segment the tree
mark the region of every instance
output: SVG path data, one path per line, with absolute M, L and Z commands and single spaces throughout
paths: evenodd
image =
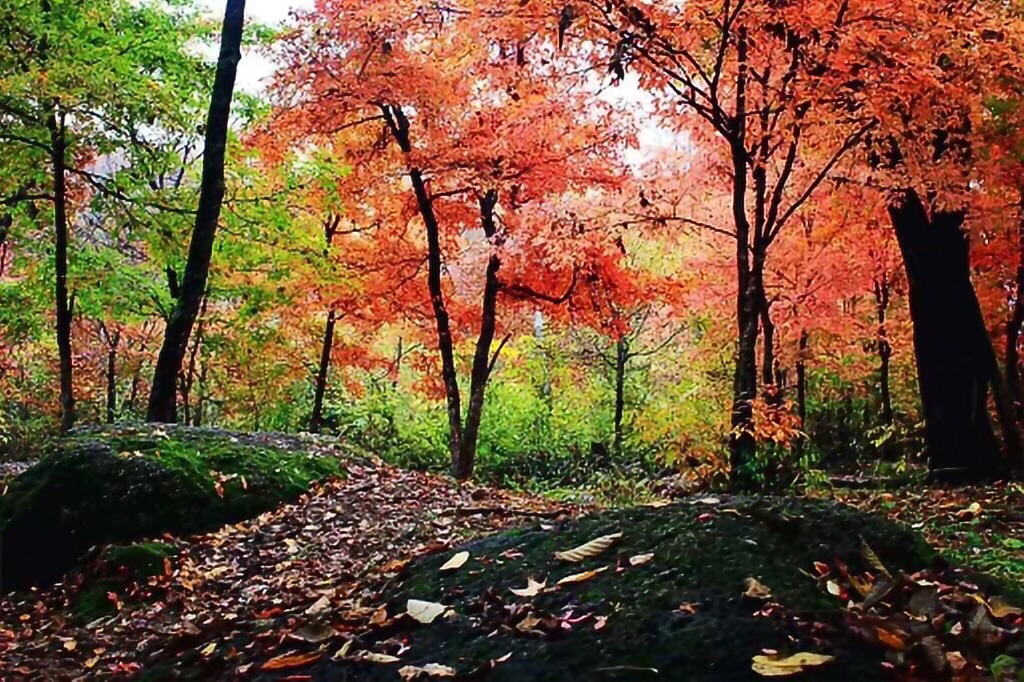
M 202 181 L 197 212 L 186 265 L 174 309 L 167 323 L 163 344 L 156 364 L 146 417 L 150 422 L 173 422 L 177 419 L 176 390 L 190 335 L 206 291 L 213 246 L 225 192 L 224 167 L 228 138 L 229 120 L 238 64 L 241 58 L 241 44 L 244 25 L 245 0 L 228 0 L 222 30 L 220 52 L 206 126 Z
M 357 199 L 344 202 L 354 230 L 374 226 L 375 271 L 391 271 L 398 264 L 406 273 L 391 275 L 388 287 L 416 291 L 416 304 L 427 302 L 440 360 L 440 379 L 447 406 L 452 474 L 462 480 L 472 475 L 487 383 L 508 337 L 499 340 L 499 300 L 555 305 L 567 302 L 585 275 L 582 255 L 584 229 L 569 217 L 536 209 L 546 201 L 602 183 L 614 183 L 615 147 L 623 138 L 618 126 L 609 125 L 605 107 L 591 97 L 554 98 L 548 72 L 526 69 L 515 50 L 494 50 L 454 8 L 437 8 L 410 16 L 398 2 L 369 6 L 349 0 L 335 0 L 319 6 L 284 43 L 288 64 L 278 78 L 280 111 L 273 128 L 276 142 L 307 143 L 323 148 L 355 142 L 368 145 L 352 156 L 353 175 L 366 188 L 373 184 L 374 205 L 361 211 Z M 459 382 L 458 343 L 464 326 L 476 327 L 468 377 L 468 401 Z M 424 230 L 414 250 L 409 249 L 410 211 L 419 218 Z M 466 307 L 459 296 L 472 282 L 480 289 L 476 306 Z M 473 279 L 465 269 L 472 261 L 476 250 L 483 270 Z M 567 252 L 552 253 L 559 233 L 577 237 L 557 244 Z M 459 241 L 480 245 L 461 257 Z M 411 281 L 424 265 L 426 280 Z M 407 187 L 395 186 L 398 176 L 406 177 Z
M 17 219 L 32 223 L 43 218 L 35 204 L 45 202 L 53 209 L 53 284 L 62 430 L 67 430 L 76 422 L 72 336 L 75 296 L 69 281 L 69 247 L 76 217 L 82 214 L 89 194 L 106 194 L 131 202 L 114 180 L 116 172 L 102 173 L 99 168 L 119 165 L 112 160 L 119 155 L 125 164 L 148 155 L 152 170 L 165 160 L 158 143 L 147 147 L 145 129 L 160 130 L 177 127 L 191 100 L 188 90 L 203 72 L 199 61 L 185 50 L 190 39 L 202 37 L 193 9 L 173 13 L 155 3 L 111 2 L 98 9 L 73 0 L 34 0 L 5 7 L 0 13 L 5 40 L 0 52 L 0 69 L 5 74 L 4 91 L 0 95 L 0 139 L 6 147 L 2 162 L 7 179 L 0 181 L 0 198 L 7 209 L 3 218 L 5 238 Z

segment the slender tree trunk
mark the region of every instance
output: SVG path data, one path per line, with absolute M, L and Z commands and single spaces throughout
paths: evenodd
M 112 337 L 108 337 L 108 348 L 106 374 L 106 420 L 108 424 L 114 424 L 116 415 L 116 400 L 117 396 L 116 383 L 116 364 L 117 352 L 120 340 L 120 332 L 116 332 Z
M 461 412 L 461 398 L 457 379 L 450 319 L 444 299 L 442 280 L 443 258 L 440 243 L 440 231 L 432 200 L 421 170 L 411 166 L 408 171 L 415 194 L 418 209 L 425 226 L 427 238 L 428 286 L 437 331 L 438 345 L 442 363 L 442 379 L 445 390 L 449 425 L 449 448 L 453 471 L 459 468 L 462 435 Z M 381 109 L 403 154 L 408 155 L 413 151 L 409 134 L 409 121 L 400 106 L 388 105 Z
M 623 427 L 625 400 L 625 377 L 627 365 L 629 358 L 629 340 L 623 337 L 618 340 L 616 347 L 615 386 L 614 438 L 613 443 L 613 454 L 621 455 L 623 442 Z
M 471 371 L 469 404 L 457 459 L 452 461 L 452 475 L 458 480 L 468 480 L 473 472 L 486 389 L 495 358 L 491 358 L 491 349 L 496 329 L 496 306 L 500 283 L 497 275 L 501 265 L 500 257 L 493 249 L 487 267 L 481 314 L 481 326 L 475 349 Z M 492 241 L 492 248 L 499 246 L 494 212 L 498 199 L 498 191 L 490 190 L 480 198 L 481 224 L 488 239 Z
M 193 427 L 201 427 L 203 424 L 203 418 L 206 400 L 206 393 L 207 373 L 208 369 L 206 361 L 200 358 L 200 368 L 198 376 L 198 395 L 192 421 Z
M 893 424 L 894 414 L 891 397 L 890 378 L 890 361 L 892 350 L 888 337 L 887 320 L 887 313 L 890 301 L 890 285 L 887 274 L 883 273 L 880 279 L 876 278 L 874 284 L 878 327 L 877 332 L 877 340 L 880 365 L 879 370 L 879 383 L 881 407 L 880 412 L 883 424 L 888 425 Z
M 797 381 L 796 391 L 797 397 L 797 406 L 801 435 L 795 442 L 795 452 L 798 458 L 802 456 L 806 439 L 806 420 L 807 414 L 806 391 L 807 386 L 806 375 L 806 367 L 809 336 L 807 330 L 802 330 L 800 335 L 796 367 Z
M 67 213 L 66 168 L 66 136 L 63 113 L 53 112 L 47 122 L 51 140 L 51 158 L 53 174 L 53 194 L 55 229 L 55 274 L 56 336 L 59 358 L 59 373 L 61 416 L 60 426 L 61 432 L 68 432 L 73 426 L 76 418 L 73 377 L 72 334 L 73 301 L 69 299 L 68 283 L 68 249 L 69 231 Z
M 176 422 L 176 380 L 182 366 L 190 335 L 206 290 L 215 236 L 225 192 L 224 168 L 231 106 L 238 65 L 241 58 L 240 48 L 244 24 L 245 0 L 227 0 L 220 52 L 206 128 L 205 148 L 200 198 L 187 260 L 179 294 L 167 325 L 164 341 L 157 361 L 149 402 L 147 419 L 152 422 Z
M 1020 191 L 1020 200 L 1017 230 L 1018 252 L 1018 259 L 1012 309 L 1007 325 L 1005 357 L 1005 363 L 1007 378 L 1007 389 L 1017 421 L 1024 421 L 1024 387 L 1021 382 L 1021 366 L 1019 348 L 1021 330 L 1024 323 L 1024 186 Z
M 318 371 L 316 378 L 313 408 L 309 428 L 310 433 L 319 433 L 322 425 L 323 407 L 329 372 L 336 320 L 336 312 L 332 309 L 328 315 L 325 327 L 323 338 Z
M 954 483 L 972 482 L 993 477 L 999 473 L 1001 464 L 987 404 L 989 385 L 997 380 L 998 368 L 976 295 L 970 279 L 968 241 L 963 229 L 964 213 L 935 211 L 930 218 L 917 192 L 909 190 L 889 210 L 896 232 L 908 278 L 911 316 L 914 329 L 914 343 L 926 430 L 926 443 L 931 474 L 935 480 Z

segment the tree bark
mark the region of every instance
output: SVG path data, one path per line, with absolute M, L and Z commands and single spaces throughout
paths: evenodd
M 328 315 L 324 332 L 319 364 L 315 387 L 313 408 L 309 428 L 310 433 L 319 433 L 322 426 L 323 407 L 329 373 L 330 364 L 336 321 L 336 312 L 332 309 Z
M 66 133 L 63 114 L 56 111 L 47 120 L 51 142 L 50 149 L 53 174 L 53 193 L 55 232 L 55 278 L 56 336 L 59 358 L 59 379 L 61 412 L 60 429 L 62 433 L 69 431 L 76 420 L 73 375 L 72 337 L 73 302 L 69 299 L 68 282 L 68 233 L 66 171 Z
M 487 384 L 493 365 L 491 351 L 496 329 L 496 311 L 497 297 L 500 287 L 498 272 L 501 266 L 500 256 L 493 249 L 487 267 L 481 314 L 481 325 L 472 363 L 470 382 L 470 397 L 464 429 L 461 438 L 458 456 L 452 463 L 452 475 L 458 480 L 466 480 L 472 477 Z M 493 248 L 499 246 L 494 212 L 498 199 L 497 190 L 489 190 L 479 200 L 482 227 Z
M 926 427 L 925 437 L 931 476 L 938 481 L 954 483 L 973 482 L 997 476 L 1001 468 L 998 447 L 987 406 L 988 389 L 998 373 L 994 353 L 970 277 L 968 240 L 963 228 L 964 214 L 960 211 L 934 211 L 930 218 L 919 195 L 908 189 L 889 210 L 895 229 L 909 283 L 909 295 L 919 382 Z
M 117 394 L 116 387 L 116 364 L 117 352 L 120 340 L 120 332 L 116 332 L 112 337 L 108 336 L 107 342 L 108 348 L 106 374 L 106 423 L 111 424 L 115 423 L 116 411 Z
M 806 420 L 807 414 L 806 391 L 806 365 L 809 336 L 807 330 L 802 330 L 799 339 L 799 346 L 796 366 L 797 382 L 796 390 L 797 396 L 797 409 L 801 433 L 795 442 L 795 452 L 798 458 L 802 456 L 806 439 Z
M 200 197 L 187 260 L 179 294 L 167 325 L 163 344 L 157 360 L 146 418 L 151 422 L 176 422 L 176 380 L 182 366 L 190 335 L 206 291 L 214 242 L 225 191 L 224 169 L 230 113 L 238 65 L 241 58 L 240 49 L 244 25 L 245 0 L 227 0 L 221 40 L 220 52 L 206 128 L 204 161 Z
M 890 376 L 890 362 L 892 351 L 891 345 L 888 339 L 887 318 L 887 313 L 890 301 L 890 284 L 887 276 L 884 272 L 880 279 L 876 278 L 874 282 L 874 290 L 878 323 L 877 334 L 878 351 L 880 364 L 879 369 L 880 413 L 882 421 L 885 425 L 893 424 L 894 414 L 891 397 Z
M 1012 309 L 1007 325 L 1005 356 L 1005 365 L 1007 377 L 1007 391 L 1013 403 L 1014 415 L 1018 422 L 1024 421 L 1024 388 L 1021 384 L 1021 368 L 1019 346 L 1021 330 L 1024 323 L 1024 276 L 1024 186 L 1020 191 L 1020 198 L 1017 230 L 1018 258 Z
M 623 425 L 625 401 L 625 377 L 627 365 L 629 358 L 629 340 L 623 337 L 618 340 L 616 347 L 615 382 L 615 401 L 614 424 L 613 451 L 614 455 L 620 455 L 622 451 L 623 439 Z
M 453 471 L 457 468 L 460 458 L 462 433 L 461 398 L 457 379 L 450 319 L 444 299 L 442 280 L 443 258 L 440 243 L 440 230 L 432 200 L 421 170 L 411 165 L 408 171 L 415 195 L 419 212 L 424 223 L 427 239 L 428 286 L 437 332 L 439 352 L 442 360 L 442 381 L 445 389 L 449 427 L 449 449 Z M 381 108 L 390 129 L 403 153 L 407 156 L 411 154 L 412 148 L 409 132 L 410 128 L 408 119 L 400 106 L 388 105 Z

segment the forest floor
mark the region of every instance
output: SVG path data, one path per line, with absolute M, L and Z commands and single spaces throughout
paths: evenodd
M 301 681 L 304 669 L 319 662 L 357 658 L 364 663 L 394 663 L 398 659 L 365 646 L 361 636 L 372 629 L 374 641 L 405 639 L 410 620 L 388 612 L 386 601 L 401 584 L 410 563 L 433 555 L 446 556 L 462 542 L 526 524 L 543 531 L 560 527 L 593 509 L 472 484 L 459 486 L 442 477 L 395 468 L 373 458 L 362 457 L 345 463 L 346 477 L 321 483 L 297 502 L 205 535 L 157 538 L 175 549 L 155 574 L 143 580 L 116 573 L 100 560 L 62 585 L 0 598 L 0 680 L 124 677 L 215 679 L 290 676 Z M 890 491 L 836 491 L 833 497 L 869 512 L 884 514 L 917 530 L 948 556 L 1017 584 L 1024 582 L 1024 488 L 1018 485 L 950 490 L 919 487 Z M 972 583 L 940 573 L 921 573 L 921 584 L 939 585 L 940 594 L 962 610 Z M 744 515 L 723 497 L 691 500 L 701 514 L 693 523 Z M 1017 633 L 1024 619 L 1003 601 L 982 602 L 994 615 L 1001 611 Z M 818 578 L 824 594 L 827 575 L 836 576 L 826 590 L 853 594 L 854 583 L 828 572 Z M 448 670 L 434 669 L 438 677 L 448 676 Z M 95 603 L 96 586 L 101 586 L 99 605 Z M 330 626 L 323 625 L 325 612 L 330 614 Z

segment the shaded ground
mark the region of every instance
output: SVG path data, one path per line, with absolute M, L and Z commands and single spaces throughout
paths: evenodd
M 476 486 L 457 487 L 438 477 L 395 469 L 370 458 L 345 465 L 346 478 L 322 484 L 299 502 L 210 534 L 189 538 L 164 538 L 178 553 L 164 564 L 168 570 L 141 582 L 127 579 L 104 595 L 111 615 L 94 618 L 97 603 L 82 604 L 83 595 L 95 596 L 90 586 L 115 570 L 98 563 L 86 574 L 42 592 L 10 595 L 0 600 L 0 678 L 7 680 L 116 676 L 145 672 L 162 679 L 187 674 L 197 678 L 214 679 L 247 671 L 247 662 L 270 656 L 303 621 L 305 611 L 317 602 L 344 621 L 362 622 L 375 593 L 365 585 L 402 567 L 409 558 L 442 550 L 469 537 L 514 525 L 533 514 L 552 517 L 574 513 L 575 508 Z M 80 616 L 83 605 L 91 613 Z
M 945 566 L 916 535 L 915 528 L 944 550 L 1013 579 L 1022 575 L 1011 539 L 1020 528 L 1021 489 L 1010 487 L 947 491 L 912 489 L 897 492 L 843 491 L 837 495 L 866 510 L 881 510 L 909 525 L 903 527 L 823 501 L 699 497 L 584 517 L 582 508 L 394 468 L 321 440 L 257 434 L 239 442 L 316 452 L 340 460 L 344 477 L 319 484 L 295 503 L 200 536 L 153 538 L 151 543 L 105 550 L 86 570 L 49 589 L 0 598 L 0 680 L 97 678 L 398 680 L 432 678 L 427 671 L 483 680 L 754 680 L 753 659 L 810 651 L 837 659 L 808 670 L 800 679 L 1016 679 L 1016 659 L 1024 658 L 1022 595 L 985 579 Z M 552 554 L 616 531 L 624 536 L 577 564 L 557 560 Z M 409 598 L 443 604 L 446 614 L 425 625 L 407 614 Z M 535 594 L 515 594 L 530 578 L 546 584 Z M 464 565 L 441 572 L 458 550 L 469 552 Z M 510 534 L 473 539 L 512 527 Z

